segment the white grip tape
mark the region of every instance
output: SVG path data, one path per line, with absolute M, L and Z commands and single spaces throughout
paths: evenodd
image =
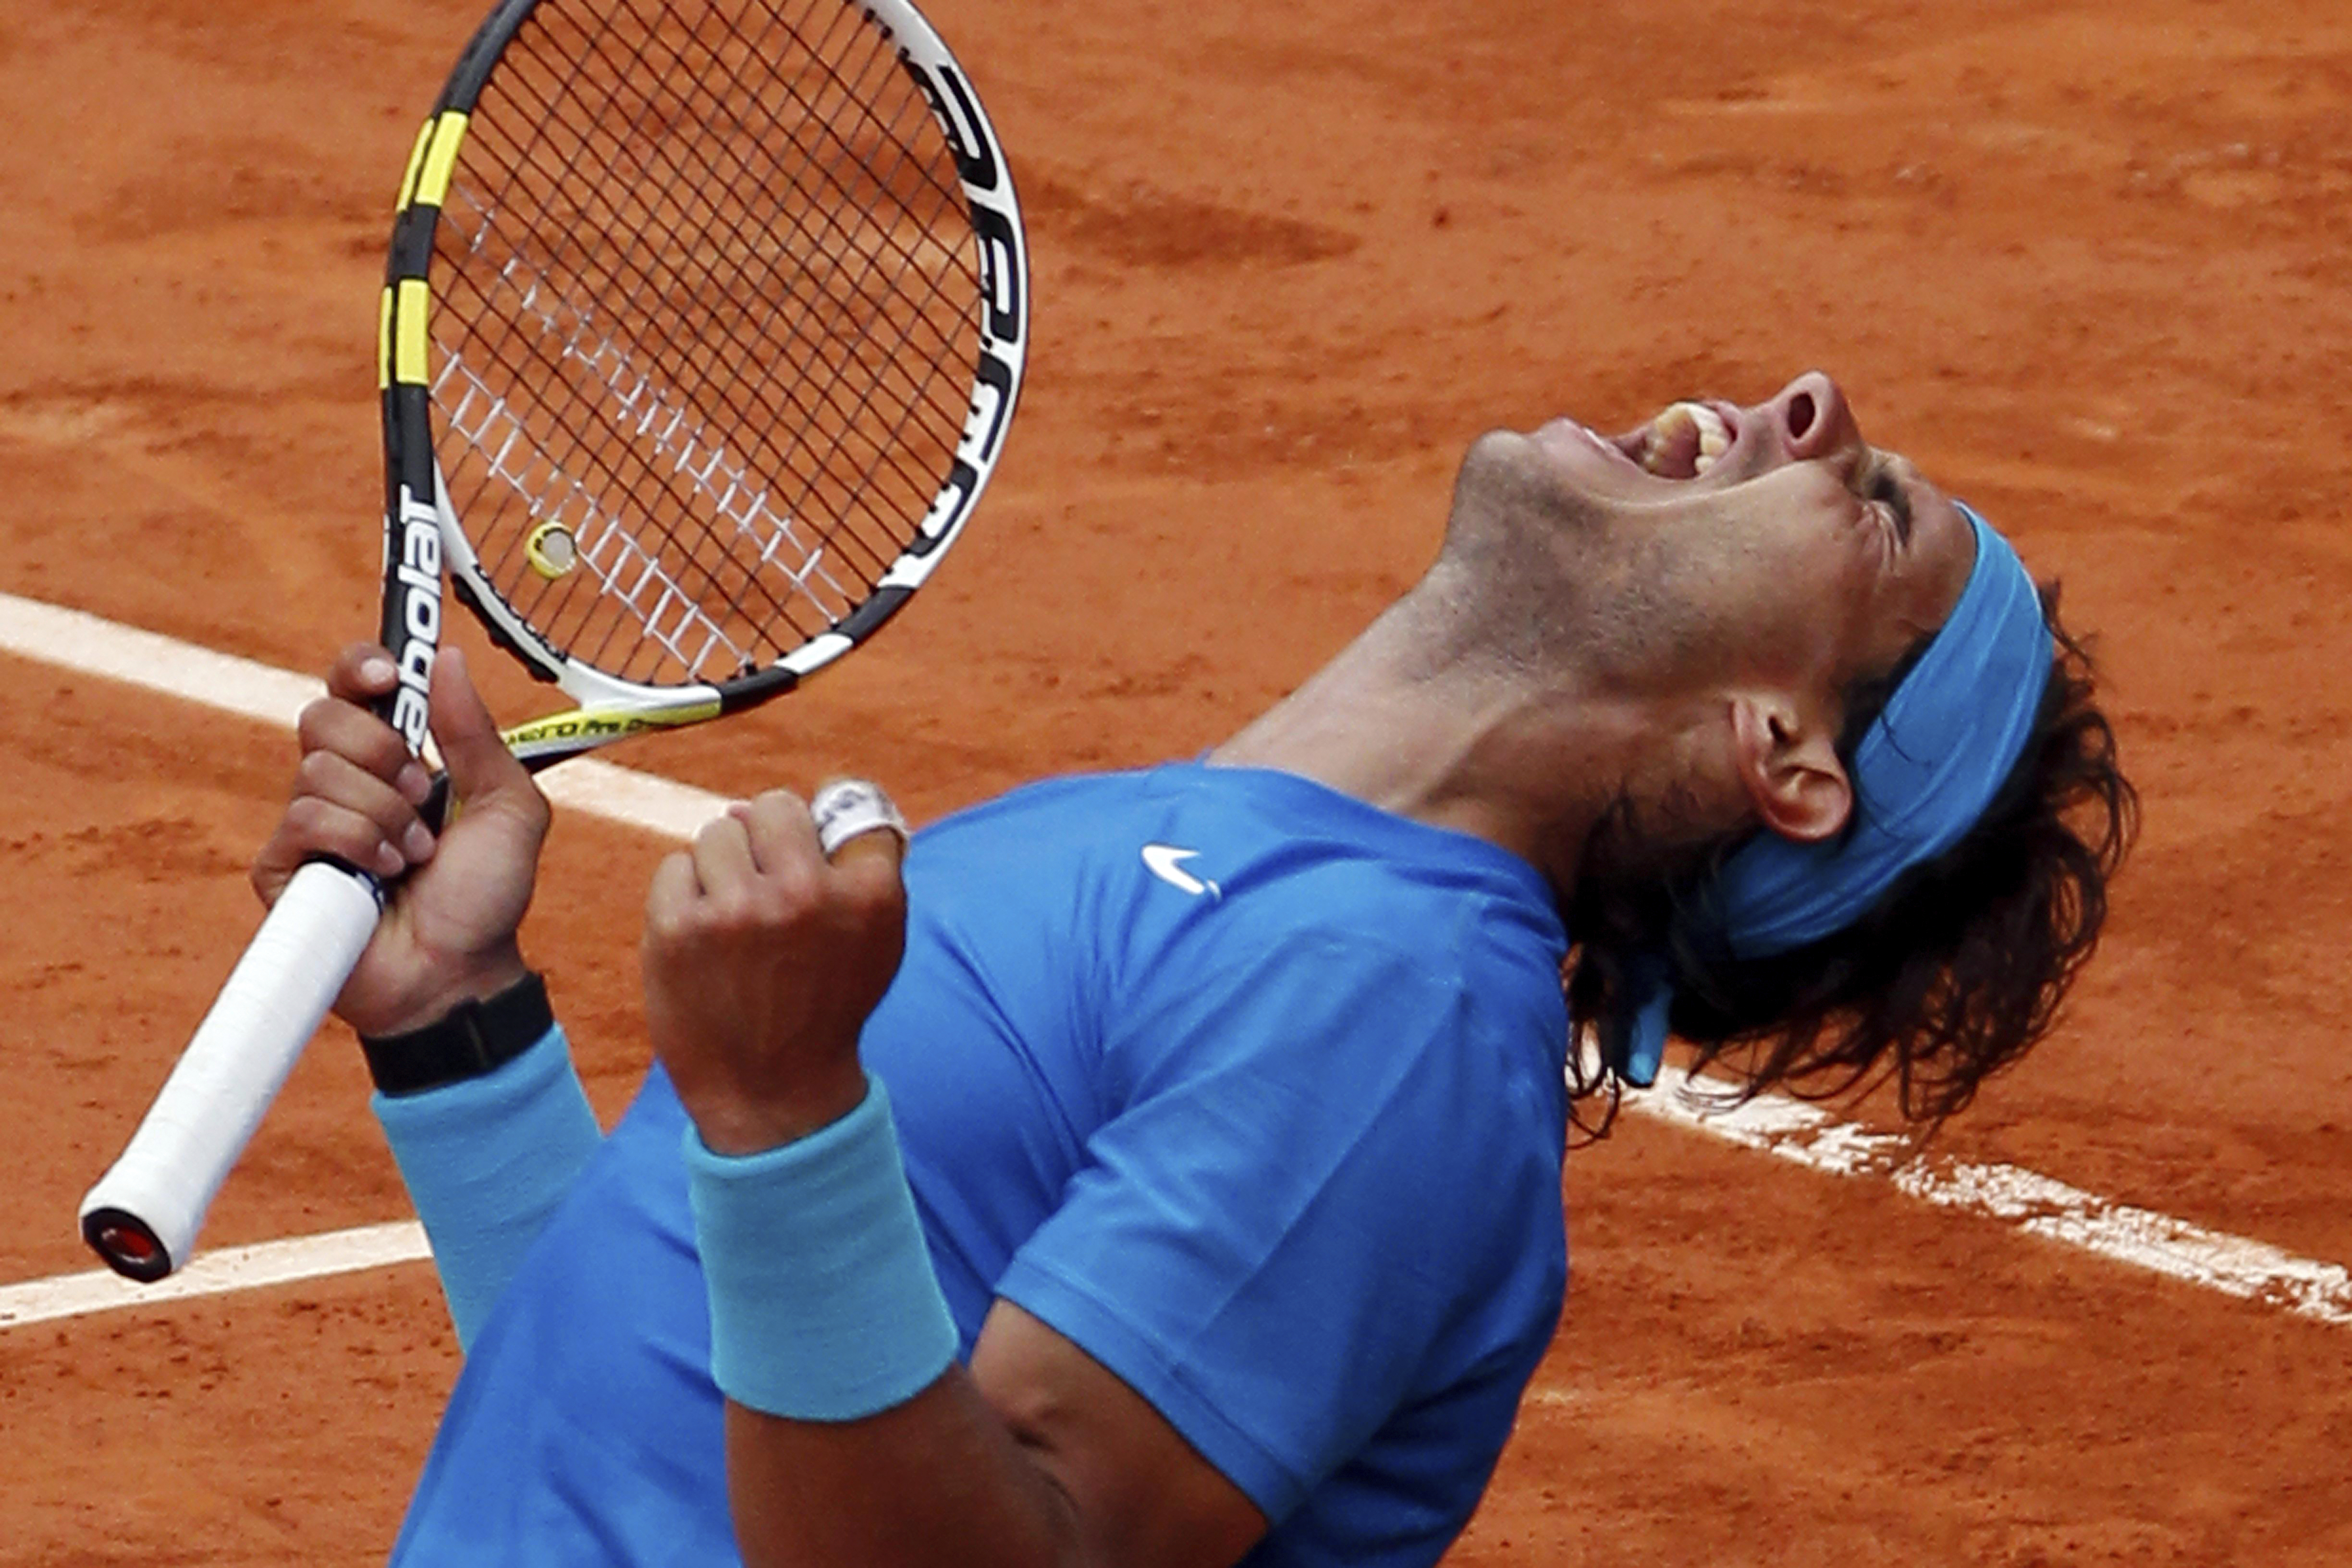
M 810 809 L 824 853 L 829 858 L 852 838 L 875 830 L 889 831 L 904 843 L 909 836 L 906 820 L 886 794 L 870 781 L 848 778 L 833 781 L 818 790 L 812 800 Z
M 236 965 L 123 1152 L 83 1199 L 81 1215 L 107 1207 L 142 1220 L 162 1243 L 172 1269 L 185 1265 L 207 1208 L 360 958 L 379 920 L 379 905 L 373 883 L 338 867 L 315 861 L 298 869 Z

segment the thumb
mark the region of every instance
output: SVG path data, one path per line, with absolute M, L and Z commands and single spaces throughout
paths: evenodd
M 431 726 L 457 799 L 474 808 L 510 790 L 532 790 L 529 773 L 505 746 L 495 721 L 473 684 L 461 649 L 447 647 L 440 651 L 433 671 L 430 696 Z

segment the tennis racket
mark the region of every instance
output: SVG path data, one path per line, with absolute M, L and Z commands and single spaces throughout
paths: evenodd
M 966 522 L 996 463 L 1024 374 L 1029 300 L 1023 224 L 1002 151 L 965 75 L 930 26 L 901 0 L 505 0 L 470 41 L 418 137 L 401 185 L 380 317 L 379 363 L 387 472 L 382 638 L 401 675 L 383 714 L 419 753 L 426 747 L 426 689 L 442 633 L 445 577 L 499 645 L 573 706 L 505 732 L 509 746 L 534 770 L 629 735 L 701 722 L 774 699 L 874 635 L 926 580 Z M 188 1259 L 205 1210 L 369 941 L 387 892 L 372 876 L 320 862 L 299 871 L 275 905 L 122 1154 L 82 1202 L 82 1234 L 111 1268 L 136 1279 L 160 1279 Z

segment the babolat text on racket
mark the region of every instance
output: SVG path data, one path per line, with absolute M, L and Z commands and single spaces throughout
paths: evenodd
M 379 356 L 387 468 L 383 638 L 401 673 L 383 716 L 420 752 L 447 580 L 502 647 L 575 706 L 507 731 L 509 745 L 534 769 L 634 733 L 700 722 L 772 700 L 872 636 L 925 581 L 965 524 L 996 463 L 1024 376 L 1029 278 L 1020 215 L 1001 148 L 965 75 L 930 26 L 902 0 L 506 0 L 480 27 L 420 132 L 401 187 L 381 314 Z M 114 1269 L 159 1279 L 186 1261 L 205 1210 L 369 941 L 385 894 L 374 878 L 320 862 L 298 872 L 276 904 L 120 1159 L 83 1200 L 82 1234 Z

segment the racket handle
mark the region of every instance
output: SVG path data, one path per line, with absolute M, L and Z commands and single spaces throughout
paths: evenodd
M 297 870 L 231 974 L 121 1155 L 84 1197 L 79 1215 L 82 1236 L 110 1268 L 139 1281 L 159 1280 L 187 1262 L 205 1213 L 366 947 L 380 916 L 380 896 L 374 880 L 332 863 L 312 862 Z

